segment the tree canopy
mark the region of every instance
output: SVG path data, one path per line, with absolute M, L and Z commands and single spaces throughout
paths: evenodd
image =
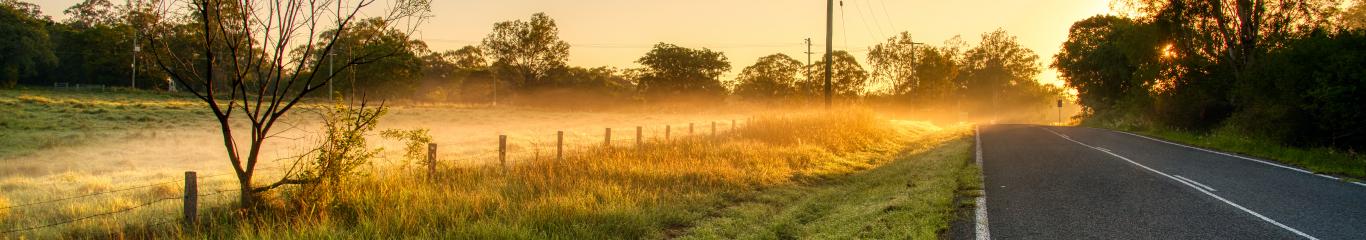
M 0 36 L 5 36 L 0 38 L 0 87 L 13 87 L 21 78 L 33 75 L 43 66 L 54 64 L 57 59 L 52 50 L 51 41 L 44 22 L 51 21 L 42 16 L 36 5 L 14 0 L 0 0 Z
M 557 26 L 554 20 L 544 13 L 535 13 L 528 21 L 519 20 L 500 22 L 495 24 L 492 31 L 483 41 L 484 53 L 493 60 L 492 67 L 502 81 L 509 81 L 518 88 L 528 90 L 552 85 L 548 79 L 550 73 L 557 69 L 565 67 L 569 52 L 569 44 L 559 39 Z
M 694 94 L 707 95 L 721 95 L 727 92 L 719 78 L 722 74 L 731 69 L 730 63 L 723 53 L 704 48 L 700 49 L 692 49 L 666 43 L 658 43 L 648 52 L 636 62 L 644 66 L 643 73 L 639 76 L 638 83 L 641 93 L 651 97 L 665 97 Z
M 778 99 L 792 96 L 797 93 L 797 86 L 804 67 L 800 62 L 785 54 L 772 54 L 758 59 L 755 64 L 744 68 L 736 79 L 735 94 L 745 97 L 756 99 Z
M 832 60 L 831 73 L 831 88 L 835 96 L 842 97 L 855 97 L 863 95 L 866 91 L 869 75 L 851 54 L 846 51 L 834 51 L 831 56 Z M 823 77 L 814 77 L 801 85 L 801 91 L 810 96 L 823 96 L 824 86 L 824 81 Z M 812 76 L 824 76 L 826 72 L 824 66 L 826 60 L 820 60 L 810 66 L 811 70 Z

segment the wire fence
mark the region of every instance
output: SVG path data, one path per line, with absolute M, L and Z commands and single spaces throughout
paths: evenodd
M 442 154 L 437 150 L 435 157 L 440 163 L 455 164 L 514 164 L 522 160 L 554 159 L 566 153 L 596 147 L 635 147 L 654 142 L 664 142 L 689 138 L 713 136 L 738 129 L 738 124 L 745 124 L 750 121 L 737 122 L 733 120 L 726 122 L 709 122 L 702 124 L 663 125 L 654 127 L 638 126 L 622 128 L 603 128 L 596 133 L 558 131 L 547 134 L 525 134 L 512 137 L 500 134 L 500 141 L 486 147 L 460 148 Z M 0 235 L 16 234 L 114 216 L 152 207 L 162 203 L 186 200 L 187 196 L 155 197 L 127 207 L 9 229 L 0 229 Z M 142 184 L 110 190 L 28 202 L 0 207 L 0 212 L 38 208 L 47 205 L 78 200 L 100 197 L 186 182 L 186 179 L 175 179 Z M 235 176 L 235 171 L 198 176 L 194 184 L 195 191 L 205 188 L 196 185 L 203 181 Z M 197 198 L 202 198 L 240 192 L 238 188 L 217 188 L 206 193 L 193 195 Z M 292 169 L 286 166 L 258 167 L 253 170 L 258 173 L 286 173 Z M 172 217 L 145 223 L 149 227 L 173 223 L 184 219 Z M 221 183 L 232 185 L 235 177 Z M 4 224 L 6 219 L 0 218 L 0 224 Z M 31 220 L 39 217 L 25 217 Z

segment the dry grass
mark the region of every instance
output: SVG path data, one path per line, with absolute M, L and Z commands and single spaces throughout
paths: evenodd
M 940 130 L 931 124 L 885 120 L 863 111 L 761 117 L 752 122 L 735 113 L 607 112 L 570 112 L 529 109 L 502 109 L 415 105 L 394 107 L 378 129 L 429 128 L 440 148 L 440 181 L 427 183 L 424 173 L 400 165 L 401 143 L 373 138 L 386 151 L 367 168 L 371 174 L 355 178 L 322 201 L 302 201 L 296 190 L 285 189 L 272 195 L 270 204 L 280 210 L 245 218 L 229 208 L 236 193 L 221 194 L 201 199 L 205 222 L 200 232 L 185 236 L 174 223 L 179 201 L 160 202 L 134 211 L 6 237 L 39 238 L 93 238 L 148 237 L 312 239 L 321 238 L 567 238 L 572 239 L 671 238 L 685 233 L 698 221 L 715 215 L 721 207 L 769 189 L 816 183 L 884 165 L 911 139 Z M 80 93 L 0 91 L 0 105 L 14 106 L 11 117 L 0 117 L 0 135 L 20 137 L 14 142 L 55 142 L 47 145 L 6 145 L 0 148 L 1 199 L 21 204 L 87 193 L 164 183 L 81 200 L 10 209 L 0 219 L 0 230 L 39 225 L 131 207 L 181 194 L 180 183 L 172 182 L 188 169 L 210 177 L 228 170 L 212 120 L 185 97 L 140 94 L 112 97 Z M 264 152 L 267 159 L 289 156 L 310 143 L 315 118 L 302 111 L 289 120 L 293 128 Z M 201 194 L 234 188 L 231 176 L 201 178 Z M 495 144 L 499 135 L 509 135 L 509 169 L 497 165 Z M 555 131 L 565 130 L 569 154 L 562 162 L 553 158 Z M 601 147 L 603 128 L 613 128 L 612 147 Z M 636 148 L 635 126 L 643 126 L 642 147 Z M 710 137 L 712 120 L 718 122 L 718 136 Z M 738 119 L 741 126 L 731 133 L 730 119 Z M 665 126 L 671 126 L 671 140 L 663 140 Z M 696 123 L 694 133 L 688 134 L 688 123 Z M 257 179 L 270 181 L 271 172 Z
M 334 202 L 296 204 L 285 190 L 275 203 L 288 209 L 245 221 L 252 224 L 239 224 L 236 214 L 222 214 L 207 227 L 206 238 L 398 238 L 411 237 L 477 239 L 530 238 L 609 239 L 668 238 L 683 233 L 695 222 L 708 216 L 720 206 L 768 188 L 807 184 L 872 168 L 891 160 L 907 140 L 935 129 L 913 129 L 910 124 L 892 124 L 867 112 L 853 112 L 760 118 L 734 132 L 712 137 L 692 137 L 670 141 L 652 141 L 640 148 L 582 148 L 560 162 L 552 158 L 522 159 L 505 170 L 497 165 L 448 165 L 441 168 L 438 181 L 429 184 L 419 172 L 380 167 L 375 174 L 358 178 L 335 193 Z

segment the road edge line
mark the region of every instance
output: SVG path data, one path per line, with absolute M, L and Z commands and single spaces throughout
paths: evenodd
M 1139 167 L 1158 174 L 1173 180 L 1187 186 L 1236 208 L 1252 215 L 1260 219 L 1305 238 L 1313 240 L 1319 240 L 1317 238 L 1302 232 L 1294 228 L 1281 223 L 1224 198 L 1193 184 L 1183 181 L 1171 175 L 1154 169 L 1117 154 L 1110 152 L 1100 151 L 1135 165 Z M 1089 148 L 1095 149 L 1095 147 L 1066 137 L 1062 134 L 1047 128 L 1038 128 L 1054 134 L 1067 140 Z
M 982 155 L 981 133 L 979 125 L 974 125 L 975 147 L 975 160 L 980 170 L 979 179 L 982 185 L 982 192 L 975 200 L 976 207 L 975 210 L 975 234 L 977 240 L 987 240 L 991 239 L 988 224 L 986 205 L 986 184 L 984 176 L 985 172 Z
M 1315 173 L 1309 170 L 1285 165 L 1271 162 L 1266 160 L 1257 159 L 1249 157 L 1212 150 L 1164 140 L 1138 134 L 1122 131 L 1107 129 L 1097 129 L 1099 130 L 1103 130 L 1120 133 L 1137 137 L 1168 144 L 1187 148 L 1225 156 L 1251 161 L 1268 165 L 1293 171 L 1325 178 L 1338 181 L 1342 181 L 1342 179 L 1337 177 Z M 1366 186 L 1366 184 L 1357 184 L 1362 186 Z

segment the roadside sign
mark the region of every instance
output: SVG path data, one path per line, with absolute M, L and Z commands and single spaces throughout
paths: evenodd
M 1063 107 L 1063 102 L 1060 98 L 1058 101 L 1057 99 L 1057 107 L 1059 108 Z

